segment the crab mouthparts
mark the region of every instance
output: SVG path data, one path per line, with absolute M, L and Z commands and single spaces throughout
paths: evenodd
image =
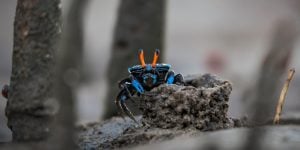
M 150 76 L 150 78 L 146 79 L 146 83 L 148 86 L 152 86 L 153 84 L 153 80 Z

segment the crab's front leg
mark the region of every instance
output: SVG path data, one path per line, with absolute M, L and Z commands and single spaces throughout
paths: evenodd
M 116 99 L 115 102 L 118 108 L 131 119 L 138 124 L 137 120 L 136 120 L 131 112 L 126 105 L 126 103 L 125 103 L 128 98 L 129 100 L 129 96 L 126 90 L 127 89 L 122 89 L 124 90 L 121 90 Z
M 132 95 L 136 92 L 136 90 L 131 81 L 127 79 L 125 79 L 119 83 L 119 86 L 121 90 L 118 95 L 115 101 L 115 102 L 117 106 L 122 112 L 123 114 L 124 112 L 127 116 L 138 124 L 138 123 L 134 117 L 134 116 L 131 112 L 126 105 L 126 100 L 131 99 Z
M 135 77 L 131 76 L 130 75 L 131 84 L 134 88 L 139 94 L 144 94 L 145 91 L 141 84 Z
M 182 85 L 184 84 L 184 80 L 182 75 L 180 74 L 175 75 L 174 71 L 169 71 L 166 76 L 166 83 L 169 84 L 175 84 Z

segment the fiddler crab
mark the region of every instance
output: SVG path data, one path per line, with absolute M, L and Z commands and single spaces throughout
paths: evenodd
M 125 104 L 126 100 L 131 99 L 135 95 L 139 96 L 144 95 L 153 88 L 158 86 L 162 84 L 174 84 L 183 85 L 184 81 L 183 76 L 180 74 L 175 75 L 174 71 L 170 70 L 171 66 L 170 64 L 157 63 L 158 58 L 160 53 L 159 49 L 156 49 L 154 55 L 153 60 L 151 64 L 146 64 L 144 58 L 144 54 L 143 49 L 139 49 L 139 59 L 141 64 L 133 66 L 128 68 L 128 71 L 130 75 L 126 78 L 120 81 L 119 84 L 120 91 L 116 98 L 115 102 L 118 108 L 130 118 L 138 124 L 138 123 L 131 112 Z

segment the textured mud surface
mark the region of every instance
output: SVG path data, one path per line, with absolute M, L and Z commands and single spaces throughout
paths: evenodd
M 114 118 L 110 120 L 106 121 L 102 123 L 94 123 L 88 124 L 79 128 L 79 132 L 77 142 L 80 149 L 88 150 L 93 149 L 114 149 L 127 147 L 128 148 L 133 147 L 138 145 L 142 145 L 152 143 L 156 143 L 167 140 L 172 139 L 178 136 L 185 135 L 189 137 L 199 134 L 199 130 L 193 129 L 185 129 L 181 130 L 171 129 L 166 129 L 156 128 L 152 127 L 148 128 L 141 126 L 137 127 L 136 123 L 135 123 L 126 116 L 125 121 L 121 118 Z M 140 122 L 142 117 L 135 117 Z
M 264 138 L 260 139 L 261 147 L 256 149 L 267 150 L 298 150 L 300 146 L 300 126 L 296 125 L 283 125 L 281 126 L 266 126 L 260 127 L 256 129 L 250 128 L 236 128 L 225 130 L 220 130 L 213 132 L 205 132 L 200 135 L 191 137 L 182 136 L 174 139 L 162 142 L 145 145 L 138 146 L 134 148 L 129 148 L 132 150 L 155 150 L 159 149 L 168 150 L 237 150 L 250 149 L 244 146 L 245 142 L 250 142 L 247 138 L 247 134 L 257 131 L 264 132 Z
M 229 96 L 232 89 L 230 82 L 218 78 L 209 74 L 204 74 L 206 75 L 192 76 L 185 78 L 186 85 L 162 85 L 152 90 L 149 95 L 141 97 L 139 107 L 142 112 L 142 116 L 136 117 L 140 125 L 135 124 L 132 120 L 128 119 L 116 118 L 100 123 L 95 123 L 86 125 L 79 128 L 78 142 L 80 149 L 111 149 L 127 147 L 132 147 L 138 145 L 153 143 L 172 139 L 179 136 L 186 136 L 191 137 L 202 133 L 202 131 L 209 131 L 240 126 L 241 122 L 237 119 L 233 119 L 227 116 Z
M 172 128 L 182 128 L 193 127 L 197 129 L 205 131 L 209 130 L 213 130 L 231 127 L 233 126 L 233 122 L 229 118 L 227 115 L 228 109 L 228 104 L 229 96 L 231 92 L 232 88 L 231 84 L 227 81 L 219 79 L 215 76 L 207 74 L 206 75 L 195 77 L 189 81 L 187 81 L 187 86 L 171 85 L 162 85 L 152 90 L 151 93 L 155 96 L 144 96 L 141 101 L 142 103 L 141 107 L 143 114 L 142 121 L 148 124 L 152 127 L 165 128 L 163 129 Z

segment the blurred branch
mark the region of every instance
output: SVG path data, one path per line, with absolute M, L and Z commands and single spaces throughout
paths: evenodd
M 289 85 L 295 73 L 295 69 L 290 69 L 289 72 L 288 77 L 281 92 L 278 102 L 276 109 L 275 118 L 274 116 L 273 124 L 279 124 L 281 112 L 282 112 L 282 108 L 285 102 L 286 95 L 289 87 Z
M 154 49 L 157 48 L 161 49 L 161 56 L 159 61 L 161 61 L 164 55 L 163 44 L 164 35 L 165 13 L 165 0 L 151 0 L 147 1 L 135 0 L 121 0 L 120 3 L 117 22 L 116 23 L 110 59 L 107 69 L 108 86 L 108 90 L 105 101 L 106 105 L 105 108 L 104 118 L 109 118 L 117 114 L 117 110 L 114 104 L 114 100 L 119 90 L 117 85 L 119 81 L 128 76 L 127 68 L 133 65 L 138 65 L 138 49 L 143 48 L 146 54 L 145 57 L 146 63 L 151 63 L 150 60 L 152 60 Z
M 275 99 L 280 88 L 280 82 L 279 82 L 282 78 L 284 74 L 287 69 L 293 51 L 293 47 L 295 42 L 296 36 L 296 28 L 292 22 L 280 22 L 277 27 L 271 44 L 271 47 L 266 56 L 262 64 L 258 78 L 258 80 L 254 88 L 254 93 L 253 93 L 256 97 L 252 100 L 252 104 L 249 108 L 249 113 L 251 116 L 250 121 L 253 121 L 253 123 L 263 124 L 267 120 L 273 116 L 274 112 L 274 108 L 276 105 Z
M 253 101 L 253 105 L 248 109 L 252 112 L 252 117 L 250 118 L 250 122 L 253 125 L 261 125 L 266 123 L 272 114 L 274 110 L 275 104 L 274 100 L 276 97 L 276 92 L 280 85 L 280 80 L 282 76 L 287 68 L 293 49 L 296 37 L 296 29 L 293 22 L 279 22 L 277 27 L 271 44 L 271 48 L 268 53 L 262 65 L 260 72 L 258 81 L 255 87 L 255 93 L 256 97 Z M 245 143 L 244 148 L 249 150 L 261 148 L 261 142 L 265 134 L 265 130 L 258 128 L 254 128 L 254 130 L 248 133 L 248 137 Z
M 56 149 L 75 149 L 74 141 L 74 129 L 75 115 L 74 111 L 75 101 L 75 96 L 74 92 L 79 83 L 79 79 L 81 75 L 81 65 L 83 50 L 83 19 L 85 7 L 88 1 L 86 0 L 73 0 L 71 3 L 70 9 L 67 16 L 63 21 L 64 26 L 63 27 L 62 41 L 60 49 L 57 60 L 56 84 L 55 93 L 60 104 L 60 108 L 55 125 L 56 131 L 50 146 Z

